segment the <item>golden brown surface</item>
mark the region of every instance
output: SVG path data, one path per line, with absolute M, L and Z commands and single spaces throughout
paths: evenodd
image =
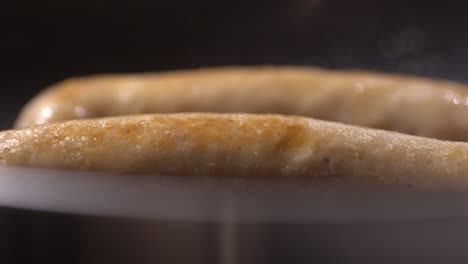
M 226 67 L 220 68 L 150 74 L 108 75 L 70 79 L 53 86 L 32 100 L 23 111 L 16 124 L 19 127 L 71 119 L 145 113 L 206 112 L 234 112 L 291 114 L 376 128 L 399 131 L 410 134 L 449 140 L 468 141 L 468 92 L 464 86 L 450 82 L 358 71 L 329 71 L 306 67 Z
M 266 176 L 289 177 L 307 177 L 318 180 L 335 180 L 350 179 L 354 181 L 406 184 L 416 187 L 468 186 L 468 144 L 412 136 L 380 130 L 370 129 L 299 117 L 272 115 L 200 114 L 144 115 L 71 121 L 30 127 L 23 129 L 0 132 L 0 159 L 4 164 L 41 167 L 118 172 L 123 173 L 156 173 L 192 176 L 203 175 L 215 175 L 219 177 L 259 177 Z

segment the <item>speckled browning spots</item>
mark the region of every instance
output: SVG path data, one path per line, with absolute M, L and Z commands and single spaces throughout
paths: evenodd
M 276 147 L 276 149 L 283 149 L 281 150 L 288 149 L 293 149 L 303 147 L 307 137 L 308 133 L 306 132 L 306 128 L 302 125 L 289 125 L 283 130 L 285 131 L 281 133 L 277 133 L 277 136 L 281 139 L 277 142 Z
M 415 188 L 429 184 L 435 186 L 442 183 L 449 182 L 468 187 L 468 181 L 463 176 L 468 170 L 468 144 L 434 140 L 310 119 L 272 115 L 220 114 L 175 114 L 171 115 L 141 115 L 100 119 L 78 120 L 35 127 L 29 135 L 24 129 L 0 132 L 1 162 L 16 165 L 104 171 L 127 173 L 166 173 L 191 176 L 202 175 L 219 176 L 214 172 L 223 171 L 222 177 L 256 177 L 268 174 L 273 177 L 308 177 L 318 181 L 332 178 L 337 180 L 352 179 L 359 181 L 377 181 L 381 183 L 396 183 Z

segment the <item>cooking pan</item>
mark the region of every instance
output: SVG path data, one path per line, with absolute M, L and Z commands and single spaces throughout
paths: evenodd
M 413 262 L 438 263 L 447 261 L 461 263 L 467 259 L 468 255 L 464 249 L 464 242 L 468 242 L 467 219 L 468 213 L 468 196 L 465 192 L 427 191 L 415 190 L 406 186 L 390 187 L 330 183 L 314 184 L 301 179 L 277 180 L 266 179 L 246 180 L 218 178 L 199 178 L 195 179 L 157 175 L 117 175 L 98 173 L 7 167 L 0 169 L 0 206 L 21 208 L 30 214 L 41 212 L 51 218 L 66 214 L 68 223 L 73 223 L 62 230 L 62 242 L 73 248 L 74 261 L 81 263 L 135 263 L 169 262 L 174 263 L 266 263 L 291 260 L 298 262 L 321 261 L 329 263 L 341 262 L 356 263 L 366 261 L 389 263 L 408 263 Z M 57 254 L 61 247 L 49 245 L 50 254 Z M 55 231 L 30 235 L 54 236 Z
M 148 177 L 111 175 L 94 173 L 0 167 L 0 263 L 7 263 L 183 263 L 467 263 L 468 257 L 467 192 L 421 192 L 408 187 L 378 188 L 374 186 L 314 185 L 300 180 L 283 182 L 209 179 L 188 179 L 155 175 Z M 21 107 L 44 87 L 65 78 L 98 73 L 142 72 L 224 65 L 294 64 L 339 69 L 357 68 L 402 73 L 467 82 L 468 42 L 466 4 L 461 1 L 372 1 L 368 0 L 208 1 L 109 1 L 37 1 L 17 1 L 2 4 L 0 19 L 4 28 L 0 45 L 1 62 L 5 69 L 0 75 L 0 83 L 2 88 L 0 126 L 4 129 L 10 128 Z

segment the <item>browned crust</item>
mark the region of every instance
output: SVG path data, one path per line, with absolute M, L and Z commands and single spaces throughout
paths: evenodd
M 203 175 L 215 175 L 219 177 L 306 177 L 317 180 L 337 180 L 350 179 L 354 181 L 409 184 L 415 187 L 468 186 L 468 144 L 412 136 L 380 130 L 369 129 L 299 117 L 275 115 L 223 114 L 202 114 L 145 115 L 71 121 L 0 132 L 0 158 L 3 163 L 10 165 L 131 173 L 173 174 L 190 176 Z

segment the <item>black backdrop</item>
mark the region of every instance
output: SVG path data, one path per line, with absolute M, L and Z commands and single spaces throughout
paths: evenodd
M 132 1 L 113 0 L 46 1 L 19 0 L 3 3 L 0 7 L 1 32 L 0 51 L 0 64 L 5 68 L 0 75 L 2 113 L 0 128 L 8 128 L 22 105 L 42 88 L 56 81 L 72 76 L 104 72 L 133 72 L 232 64 L 308 64 L 334 68 L 362 68 L 413 73 L 465 81 L 465 62 L 468 58 L 468 31 L 467 5 L 463 1 L 341 0 L 316 0 L 220 1 L 216 0 L 202 1 L 187 0 L 165 1 L 138 0 Z
M 333 68 L 361 68 L 410 73 L 445 78 L 465 82 L 468 78 L 465 73 L 468 68 L 468 18 L 466 1 L 338 0 L 314 0 L 226 1 L 212 0 L 206 1 L 184 0 L 168 1 L 135 0 L 131 1 L 109 0 L 34 1 L 18 0 L 0 4 L 0 65 L 4 68 L 0 72 L 0 129 L 9 128 L 22 105 L 45 86 L 67 77 L 104 72 L 134 72 L 233 64 L 307 64 Z M 2 263 L 24 262 L 55 259 L 72 263 L 70 257 L 80 254 L 73 250 L 75 218 L 69 216 L 22 211 L 3 208 L 0 212 L 0 259 Z

